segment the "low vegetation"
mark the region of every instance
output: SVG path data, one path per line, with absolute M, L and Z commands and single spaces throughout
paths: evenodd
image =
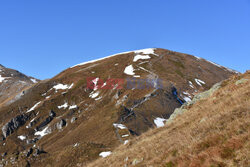
M 250 86 L 249 82 L 250 78 L 250 72 L 248 72 L 239 77 L 235 76 L 223 83 L 221 88 L 216 91 L 211 97 L 193 104 L 188 110 L 181 115 L 177 116 L 175 120 L 161 128 L 153 129 L 130 141 L 128 145 L 122 145 L 115 150 L 113 152 L 111 156 L 106 158 L 101 158 L 94 162 L 88 165 L 88 167 L 115 166 L 113 167 L 124 166 L 138 166 L 142 167 L 151 166 L 171 167 L 180 166 L 202 166 L 206 167 L 229 166 L 241 166 L 245 167 L 249 166 L 250 154 L 249 150 L 250 146 L 249 138 L 250 134 L 249 131 L 250 119 L 249 115 L 250 93 Z

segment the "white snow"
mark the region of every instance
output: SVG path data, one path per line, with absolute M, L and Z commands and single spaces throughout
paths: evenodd
M 37 103 L 33 106 L 33 107 L 29 109 L 26 113 L 28 113 L 34 110 L 35 110 L 35 109 L 41 102 L 41 101 Z
M 223 68 L 231 72 L 238 73 L 240 72 L 234 70 L 220 65 L 208 60 L 204 60 L 220 68 Z
M 192 100 L 188 97 L 184 97 L 183 99 L 187 102 L 191 101 Z
M 195 81 L 199 86 L 203 86 L 201 85 L 206 83 L 205 82 L 199 79 L 195 79 Z
M 77 105 L 71 105 L 73 106 L 69 106 L 69 110 L 77 108 Z
M 50 133 L 50 131 L 48 127 L 47 127 L 41 131 L 34 132 L 36 133 L 34 135 L 43 137 L 44 136 Z
M 122 138 L 129 137 L 129 134 L 126 134 L 121 136 L 124 137 Z
M 166 119 L 157 117 L 158 118 L 154 119 L 154 123 L 156 124 L 157 128 L 165 126 L 164 125 L 164 121 L 165 123 Z
M 101 152 L 99 155 L 99 156 L 104 158 L 109 156 L 113 153 L 110 151 L 106 151 L 108 152 Z
M 130 65 L 126 67 L 124 71 L 125 74 L 130 75 L 135 75 L 133 66 L 131 65 Z
M 154 50 L 156 49 L 152 48 L 147 48 L 149 49 L 145 49 L 133 51 L 124 52 L 108 56 L 94 60 L 89 61 L 78 64 L 71 67 L 72 68 L 77 66 L 81 66 L 89 63 L 92 63 L 102 60 L 112 57 L 124 54 L 131 53 L 131 52 L 138 53 L 149 54 L 153 54 L 157 56 L 158 56 L 158 55 L 154 53 Z
M 0 83 L 4 81 L 6 78 L 1 76 L 0 74 Z
M 65 85 L 60 83 L 60 84 L 55 85 L 53 88 L 56 90 L 60 90 L 71 89 L 73 87 L 74 83 L 73 82 L 70 86 L 66 84 Z
M 116 63 L 115 66 L 119 65 L 119 63 Z
M 124 146 L 125 145 L 129 143 L 129 140 L 125 140 L 124 142 Z
M 102 96 L 99 97 L 95 99 L 97 101 L 103 98 L 102 97 Z
M 189 86 L 193 88 L 194 88 L 193 84 L 190 80 L 189 82 Z
M 98 89 L 98 85 L 97 84 L 99 80 L 99 78 L 95 78 L 95 79 L 91 81 L 94 83 L 94 89 L 92 90 L 97 90 Z
M 152 58 L 148 55 L 136 55 L 133 60 L 133 62 L 136 62 L 137 60 L 144 59 L 148 59 Z
M 116 128 L 123 129 L 127 129 L 127 127 L 126 126 L 122 124 L 118 124 L 114 123 L 113 126 Z
M 143 49 L 135 51 L 134 52 L 138 54 L 138 53 L 149 54 L 155 54 L 154 51 L 156 49 L 152 48 L 147 48 L 149 49 Z
M 25 140 L 26 138 L 26 136 L 22 135 L 21 135 L 17 137 L 21 140 Z
M 68 106 L 68 103 L 66 101 L 63 105 L 59 106 L 58 105 L 58 109 L 64 108 L 65 110 Z
M 92 98 L 96 98 L 99 94 L 99 92 L 94 92 L 94 91 L 90 93 L 89 97 Z
M 37 80 L 32 78 L 30 79 L 33 83 L 37 83 Z
M 46 99 L 48 99 L 52 96 L 47 96 Z
M 73 147 L 78 147 L 79 145 L 79 143 L 75 143 Z

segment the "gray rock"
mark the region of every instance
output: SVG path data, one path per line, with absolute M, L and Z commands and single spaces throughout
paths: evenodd
M 8 136 L 21 126 L 25 124 L 28 118 L 26 115 L 18 115 L 18 116 L 12 119 L 2 127 L 2 132 L 5 139 Z
M 62 129 L 65 125 L 66 127 L 66 121 L 62 119 L 56 124 L 58 130 L 59 128 L 59 130 Z
M 71 123 L 73 123 L 78 119 L 76 117 L 72 117 L 71 119 Z
M 244 83 L 248 81 L 248 79 L 245 79 L 243 78 L 235 82 L 235 85 L 238 85 Z

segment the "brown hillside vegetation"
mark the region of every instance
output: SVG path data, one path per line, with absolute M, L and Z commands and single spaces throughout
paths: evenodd
M 130 141 L 129 144 L 119 146 L 108 158 L 100 158 L 94 162 L 88 165 L 88 167 L 125 167 L 130 166 L 151 167 L 156 166 L 167 167 L 182 166 L 180 167 L 193 166 L 191 167 L 200 166 L 208 167 L 223 166 L 241 166 L 246 167 L 250 165 L 250 152 L 249 131 L 250 119 L 249 115 L 250 107 L 250 73 L 249 71 L 242 75 L 235 76 L 221 83 L 221 87 L 208 98 L 201 100 L 194 104 L 186 107 L 187 111 L 178 116 L 172 121 L 167 123 L 164 127 L 156 129 L 152 129 L 138 137 Z

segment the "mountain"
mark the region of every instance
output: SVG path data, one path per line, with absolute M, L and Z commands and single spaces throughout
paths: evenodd
M 105 157 L 105 150 L 112 150 L 121 144 L 127 143 L 128 141 L 154 127 L 160 127 L 164 125 L 165 120 L 171 116 L 175 109 L 181 107 L 184 103 L 189 101 L 198 93 L 209 89 L 216 83 L 226 79 L 233 75 L 237 74 L 237 72 L 195 56 L 176 52 L 158 48 L 152 48 L 122 53 L 110 56 L 97 60 L 79 64 L 65 70 L 56 76 L 48 80 L 41 81 L 27 89 L 21 97 L 12 103 L 0 108 L 0 126 L 2 130 L 2 138 L 0 146 L 0 151 L 2 153 L 2 164 L 8 164 L 20 166 L 28 165 L 35 166 L 75 166 L 78 164 L 84 165 L 98 158 L 102 151 Z
M 38 80 L 32 77 L 29 77 L 23 74 L 18 71 L 8 68 L 6 68 L 2 65 L 0 63 L 0 106 L 1 106 L 6 103 L 9 104 L 20 98 L 25 92 L 26 89 L 35 83 L 39 82 L 38 81 Z
M 136 166 L 162 166 L 166 167 L 183 166 L 200 166 L 204 167 L 221 166 L 238 166 L 245 167 L 249 166 L 249 162 L 250 156 L 249 151 L 250 141 L 249 124 L 250 126 L 249 108 L 250 101 L 249 97 L 250 91 L 250 70 L 244 74 L 238 76 L 234 76 L 229 79 L 214 85 L 210 90 L 197 95 L 191 101 L 175 111 L 164 127 L 150 130 L 139 137 L 130 141 L 127 145 L 121 145 L 116 149 L 105 159 L 101 158 L 94 162 L 88 165 L 88 167 L 99 167 Z

